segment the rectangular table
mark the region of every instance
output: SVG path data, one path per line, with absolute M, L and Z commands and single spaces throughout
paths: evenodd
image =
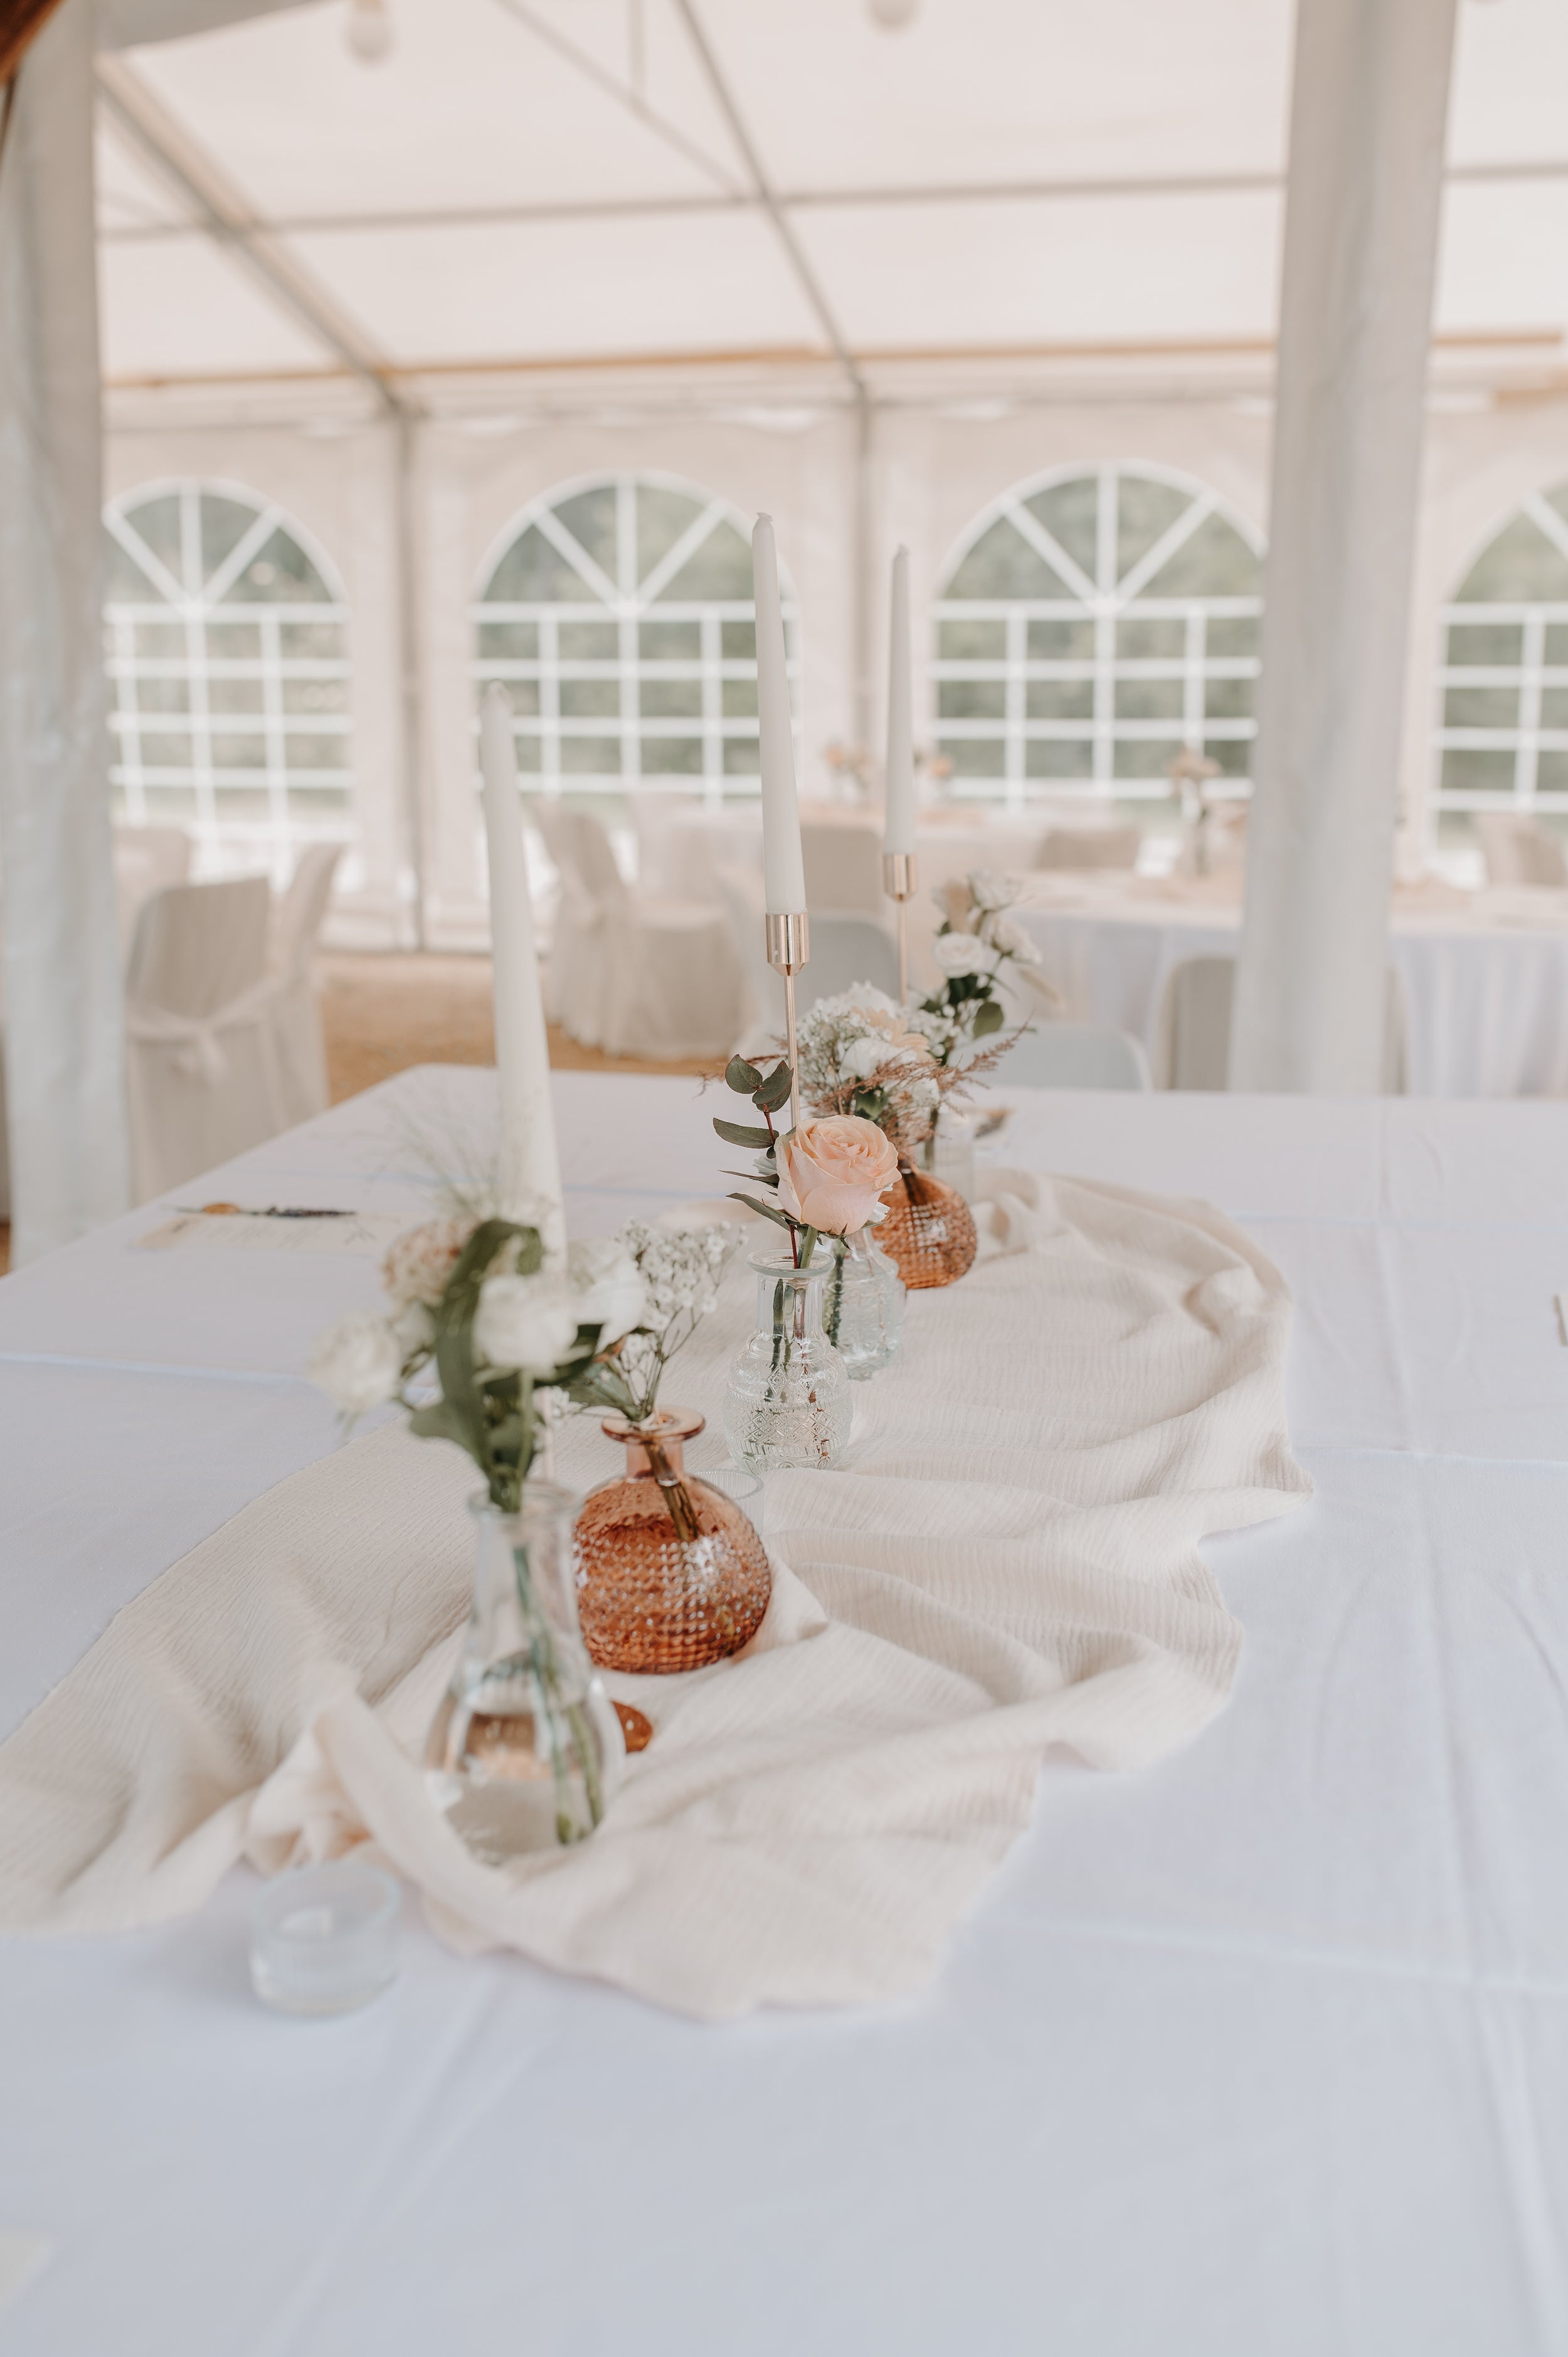
M 365 2014 L 322 2025 L 269 2017 L 245 1986 L 245 1874 L 198 1918 L 117 1941 L 0 1945 L 0 2223 L 51 2235 L 52 2259 L 0 2318 L 0 2356 L 338 2357 L 478 2343 L 549 2352 L 1024 2357 L 1305 2357 L 1560 2351 L 1568 2341 L 1563 2231 L 1568 2052 L 1568 1364 L 1553 1299 L 1568 1284 L 1568 1107 L 1017 1092 L 1007 1158 L 1220 1202 L 1276 1257 L 1297 1292 L 1291 1428 L 1318 1493 L 1305 1513 L 1216 1544 L 1211 1560 L 1249 1641 L 1231 1707 L 1187 1752 L 1134 1777 L 1047 1762 L 1034 1823 L 920 1998 L 873 2011 L 700 2028 L 508 1955 L 458 1960 L 409 1919 L 402 1981 Z M 166 1207 L 154 1206 L 0 1284 L 2 1732 L 12 1728 L 127 1600 L 241 1503 L 333 1444 L 330 1415 L 299 1375 L 311 1336 L 340 1308 L 374 1300 L 373 1261 L 133 1249 Z M 408 1074 L 181 1192 L 180 1200 L 341 1202 L 418 1217 L 430 1197 L 411 1141 L 441 1106 L 478 1136 L 489 1120 L 489 1074 Z M 562 1074 L 555 1082 L 572 1228 L 583 1234 L 726 1184 L 696 1083 Z

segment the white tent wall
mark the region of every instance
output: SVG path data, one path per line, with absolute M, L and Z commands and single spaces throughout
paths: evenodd
M 730 501 L 746 518 L 766 506 L 775 516 L 781 560 L 794 585 L 802 613 L 804 743 L 809 756 L 833 737 L 850 735 L 851 539 L 848 525 L 854 493 L 853 422 L 841 408 L 781 408 L 773 425 L 749 425 L 703 414 L 617 414 L 603 397 L 583 417 L 498 426 L 494 417 L 427 424 L 422 430 L 425 561 L 422 574 L 422 630 L 429 747 L 425 834 L 429 938 L 434 945 L 475 946 L 484 939 L 482 826 L 475 790 L 472 607 L 483 574 L 521 511 L 543 494 L 582 479 L 628 469 L 677 477 Z
M 420 757 L 428 935 L 432 947 L 479 948 L 486 937 L 481 830 L 473 786 L 472 604 L 488 558 L 528 504 L 572 481 L 627 468 L 680 477 L 729 500 L 745 514 L 768 508 L 802 608 L 805 785 L 823 785 L 822 747 L 853 738 L 854 416 L 840 400 L 783 382 L 722 404 L 699 375 L 647 401 L 605 389 L 561 388 L 531 417 L 526 403 L 425 420 L 417 433 L 418 660 L 424 724 Z M 319 414 L 270 424 L 193 414 L 191 393 L 139 392 L 113 403 L 106 476 L 111 495 L 178 475 L 227 482 L 275 500 L 321 547 L 344 583 L 349 608 L 357 849 L 334 910 L 331 939 L 347 947 L 405 947 L 413 940 L 412 862 L 400 682 L 392 428 L 321 400 Z M 1016 385 L 939 395 L 892 387 L 875 413 L 871 447 L 873 745 L 881 742 L 886 556 L 900 540 L 910 547 L 918 667 L 929 651 L 929 611 L 951 549 L 983 508 L 1016 482 L 1059 466 L 1144 459 L 1209 484 L 1249 525 L 1266 532 L 1271 410 L 1260 368 L 1254 383 L 1228 396 L 1108 387 L 1101 396 Z M 1428 855 L 1441 611 L 1477 550 L 1529 492 L 1568 479 L 1568 400 L 1557 392 L 1444 382 L 1440 372 L 1430 414 L 1401 764 L 1401 866 L 1412 872 Z M 929 700 L 917 726 L 929 736 Z

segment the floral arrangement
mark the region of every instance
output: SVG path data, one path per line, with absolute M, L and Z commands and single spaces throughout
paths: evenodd
M 845 1113 L 802 1120 L 796 1128 L 780 1133 L 773 1117 L 789 1101 L 793 1077 L 789 1063 L 781 1058 L 766 1073 L 757 1065 L 736 1055 L 725 1070 L 729 1089 L 748 1099 L 762 1117 L 762 1125 L 714 1119 L 715 1133 L 729 1144 L 756 1150 L 753 1172 L 731 1174 L 755 1178 L 774 1191 L 772 1200 L 736 1191 L 733 1197 L 787 1230 L 796 1267 L 808 1266 L 819 1234 L 845 1237 L 880 1222 L 886 1214 L 880 1197 L 897 1173 L 897 1152 L 890 1137 L 871 1119 Z
M 602 1349 L 570 1387 L 574 1399 L 610 1405 L 637 1424 L 653 1415 L 664 1368 L 716 1305 L 719 1284 L 736 1241 L 736 1230 L 722 1224 L 666 1232 L 632 1221 L 620 1231 L 616 1243 L 634 1265 L 642 1283 L 643 1305 L 638 1324 Z
M 1004 973 L 1028 983 L 1041 997 L 1054 1000 L 1058 995 L 1036 971 L 1038 954 L 1025 930 L 1004 913 L 1020 898 L 1021 882 L 981 868 L 937 888 L 935 896 L 943 920 L 930 948 L 945 981 L 936 993 L 922 999 L 909 1019 L 927 1039 L 935 1061 L 944 1071 L 951 1070 L 959 1051 L 1004 1029 L 1006 1012 L 999 986 Z M 962 1070 L 972 1075 L 1003 1051 L 1004 1042 L 982 1059 L 971 1058 Z
M 800 1087 L 812 1110 L 823 1115 L 852 1115 L 874 1123 L 906 1159 L 930 1132 L 942 1094 L 961 1077 L 955 1069 L 950 1080 L 940 1064 L 928 1034 L 907 1011 L 872 985 L 861 984 L 842 994 L 817 1001 L 802 1018 L 799 1031 Z
M 453 1440 L 475 1460 L 495 1506 L 517 1513 L 537 1443 L 539 1389 L 582 1386 L 597 1357 L 618 1347 L 645 1317 L 647 1290 L 634 1257 L 620 1241 L 595 1240 L 572 1245 L 564 1271 L 546 1270 L 538 1229 L 500 1219 L 442 1218 L 414 1228 L 393 1241 L 382 1266 L 388 1314 L 351 1313 L 318 1339 L 306 1372 L 349 1420 L 393 1400 L 405 1408 L 414 1435 Z M 430 1371 L 440 1394 L 435 1401 L 413 1399 L 408 1386 Z

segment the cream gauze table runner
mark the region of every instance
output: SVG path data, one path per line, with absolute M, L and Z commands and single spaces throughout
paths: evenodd
M 763 2004 L 856 2004 L 915 1987 L 930 1974 L 949 1932 L 1028 1819 L 1047 1752 L 1108 1770 L 1144 1766 L 1197 1734 L 1225 1702 L 1241 1640 L 1197 1551 L 1204 1535 L 1285 1513 L 1310 1488 L 1287 1448 L 1283 1384 L 1290 1297 L 1270 1262 L 1213 1210 L 1078 1181 L 1019 1179 L 984 1215 L 989 1255 L 955 1287 L 911 1296 L 901 1361 L 855 1393 L 855 1431 L 842 1469 L 771 1475 L 765 1518 L 776 1586 L 766 1623 L 743 1655 L 684 1677 L 607 1680 L 657 1726 L 594 1838 L 499 1873 L 474 1863 L 425 1795 L 416 1758 L 468 1604 L 473 1469 L 456 1449 L 381 1429 L 261 1496 L 131 1604 L 0 1752 L 0 1928 L 97 1932 L 148 1924 L 196 1908 L 240 1857 L 269 1869 L 366 1841 L 422 1892 L 435 1930 L 467 1948 L 502 1944 L 703 2018 L 734 2016 Z M 720 1307 L 665 1379 L 668 1399 L 719 1418 L 726 1365 L 749 1326 L 754 1280 L 743 1263 L 728 1275 Z M 564 1435 L 562 1476 L 583 1487 L 618 1471 L 618 1455 L 585 1418 Z

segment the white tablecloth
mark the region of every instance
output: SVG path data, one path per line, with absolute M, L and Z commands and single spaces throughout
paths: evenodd
M 1545 2357 L 1568 2344 L 1563 2251 L 1568 2088 L 1568 1363 L 1552 1297 L 1568 1283 L 1568 1107 L 1015 1093 L 1009 1158 L 1218 1200 L 1253 1232 L 1297 1291 L 1292 1432 L 1319 1492 L 1304 1514 L 1208 1550 L 1248 1646 L 1231 1707 L 1188 1752 L 1137 1777 L 1048 1768 L 1033 1827 L 962 1933 L 933 1993 L 886 2009 L 702 2029 L 502 1956 L 458 1961 L 410 1923 L 401 1983 L 364 2015 L 308 2026 L 265 2015 L 245 1987 L 242 1876 L 201 1917 L 122 1941 L 0 1947 L 0 2224 L 51 2236 L 52 2259 L 0 2317 L 0 2357 L 330 2357 L 504 2343 L 587 2357 L 633 2345 L 657 2357 L 945 2356 L 1160 2357 Z M 331 1444 L 328 1415 L 297 1375 L 310 1335 L 376 1283 L 369 1261 L 130 1250 L 156 1207 L 0 1284 L 0 1555 L 6 1602 L 0 1727 L 13 1727 L 127 1599 L 245 1499 Z M 556 1098 L 578 1232 L 713 1186 L 712 1107 L 683 1082 L 560 1076 Z M 431 1084 L 405 1079 L 261 1150 L 193 1194 L 416 1211 L 425 1198 L 388 1110 Z M 471 1107 L 485 1076 L 440 1082 Z
M 1568 1093 L 1568 916 L 1561 895 L 1541 893 L 1459 910 L 1395 910 L 1389 953 L 1403 985 L 1407 1020 L 1407 1085 L 1411 1094 L 1441 1097 L 1507 1097 Z M 1043 972 L 1063 996 L 1063 1013 L 1073 1019 L 1112 1025 L 1141 1039 L 1159 1072 L 1161 1012 L 1165 983 L 1173 967 L 1188 957 L 1238 953 L 1240 909 L 1206 900 L 1184 902 L 1178 887 L 1144 886 L 1131 894 L 1087 883 L 1043 888 L 1050 898 L 1015 911 L 1040 951 Z M 1525 898 L 1540 898 L 1539 910 L 1523 906 Z

